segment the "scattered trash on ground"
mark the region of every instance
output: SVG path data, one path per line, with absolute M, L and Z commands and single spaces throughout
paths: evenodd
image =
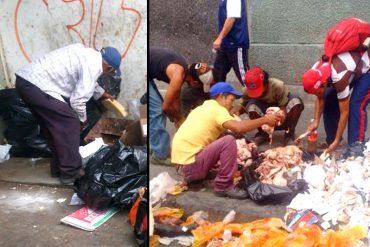
M 177 195 L 184 191 L 185 191 L 189 188 L 183 183 L 175 180 L 166 172 L 162 172 L 154 178 L 153 177 L 149 183 L 150 198 L 149 200 L 151 205 L 154 205 L 161 201 L 165 199 L 167 194 Z
M 56 202 L 61 203 L 65 202 L 67 198 L 60 198 L 56 200 Z
M 5 144 L 4 145 L 0 145 L 0 163 L 6 161 L 4 160 L 9 160 L 10 156 L 9 153 L 10 149 L 12 146 L 13 145 Z
M 80 198 L 78 197 L 77 193 L 74 193 L 71 198 L 69 205 L 73 206 L 78 205 L 83 205 L 84 203 L 84 201 Z

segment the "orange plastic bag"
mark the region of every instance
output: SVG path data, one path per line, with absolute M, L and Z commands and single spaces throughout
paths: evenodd
M 159 240 L 160 237 L 157 235 L 153 235 L 149 237 L 149 247 L 155 247 L 159 246 L 160 243 Z
M 131 208 L 129 214 L 129 219 L 132 226 L 134 226 L 135 225 L 136 217 L 138 206 L 142 198 L 140 197 L 139 196 Z
M 191 246 L 196 247 L 197 247 L 201 246 L 206 243 L 213 238 L 223 233 L 224 228 L 224 224 L 222 222 L 210 223 L 208 222 L 191 231 L 194 237 L 193 245 Z
M 359 225 L 354 225 L 356 226 L 346 228 L 340 231 L 336 232 L 335 232 L 331 230 L 327 231 L 325 235 L 323 236 L 319 246 L 322 247 L 346 247 L 351 246 L 358 241 L 363 238 L 367 236 L 367 228 L 363 226 Z
M 157 209 L 153 209 L 153 215 L 155 218 L 158 217 L 167 217 L 178 218 L 178 219 L 182 217 L 185 209 L 179 208 L 161 207 Z

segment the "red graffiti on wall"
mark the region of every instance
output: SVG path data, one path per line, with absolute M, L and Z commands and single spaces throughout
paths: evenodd
M 66 25 L 66 27 L 69 31 L 74 32 L 77 34 L 83 44 L 93 48 L 97 50 L 96 46 L 96 42 L 98 34 L 103 6 L 103 1 L 105 0 L 100 0 L 96 21 L 97 22 L 93 23 L 93 14 L 94 0 L 89 0 L 91 1 L 90 12 L 90 20 L 89 41 L 87 45 L 85 41 L 80 32 L 76 28 L 84 19 L 86 14 L 84 0 L 61 0 L 66 4 L 74 2 L 79 2 L 80 7 L 82 11 L 79 20 L 75 23 Z M 120 6 L 122 12 L 126 11 L 133 12 L 137 17 L 133 32 L 129 39 L 127 44 L 124 50 L 121 55 L 122 59 L 125 57 L 134 39 L 141 24 L 142 17 L 140 12 L 133 8 L 128 7 L 123 0 L 122 0 Z M 19 47 L 22 53 L 28 62 L 32 62 L 28 55 L 25 49 L 21 40 L 20 33 L 18 27 L 18 23 L 19 11 L 22 1 L 23 0 L 18 0 L 16 6 L 14 17 L 14 24 L 16 39 Z M 42 0 L 43 3 L 48 11 L 49 5 L 49 0 Z M 92 31 L 94 26 L 95 26 L 94 32 Z

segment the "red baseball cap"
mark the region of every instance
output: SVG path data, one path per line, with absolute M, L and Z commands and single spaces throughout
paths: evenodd
M 324 63 L 320 60 L 314 64 L 312 68 L 306 71 L 302 76 L 302 84 L 306 92 L 311 93 L 311 94 L 316 92 L 322 85 L 324 85 L 331 74 L 331 69 L 329 63 Z
M 249 98 L 257 98 L 261 96 L 263 94 L 264 88 L 265 73 L 264 72 L 260 67 L 254 67 L 252 68 L 246 72 L 245 77 L 246 92 Z

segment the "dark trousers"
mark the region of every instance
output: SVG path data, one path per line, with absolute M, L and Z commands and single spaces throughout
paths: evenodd
M 74 176 L 78 174 L 82 164 L 79 152 L 79 141 L 80 123 L 77 116 L 67 103 L 62 102 L 41 91 L 39 88 L 21 77 L 17 76 L 16 79 L 16 88 L 19 95 L 28 106 L 39 124 L 52 153 L 52 158 L 50 168 L 52 173 L 60 172 L 61 175 Z
M 353 90 L 351 96 L 350 100 L 350 104 L 348 124 L 348 143 L 349 145 L 357 141 L 362 142 L 365 140 L 365 135 L 367 128 L 367 113 L 366 109 L 370 101 L 370 74 L 368 73 L 362 75 L 358 80 L 354 82 Z M 340 114 L 339 105 L 336 90 L 331 87 L 326 89 L 325 96 L 325 106 L 323 114 L 323 118 L 325 127 L 326 135 L 327 135 L 326 140 L 329 144 L 333 142 L 335 138 L 339 120 Z
M 243 86 L 245 85 L 244 80 L 245 74 L 249 67 L 248 62 L 248 49 L 244 48 L 229 49 L 231 50 L 223 49 L 218 49 L 216 55 L 214 66 L 215 71 L 214 78 L 215 82 L 222 82 L 226 81 L 226 76 L 229 72 L 232 67 L 239 81 Z

